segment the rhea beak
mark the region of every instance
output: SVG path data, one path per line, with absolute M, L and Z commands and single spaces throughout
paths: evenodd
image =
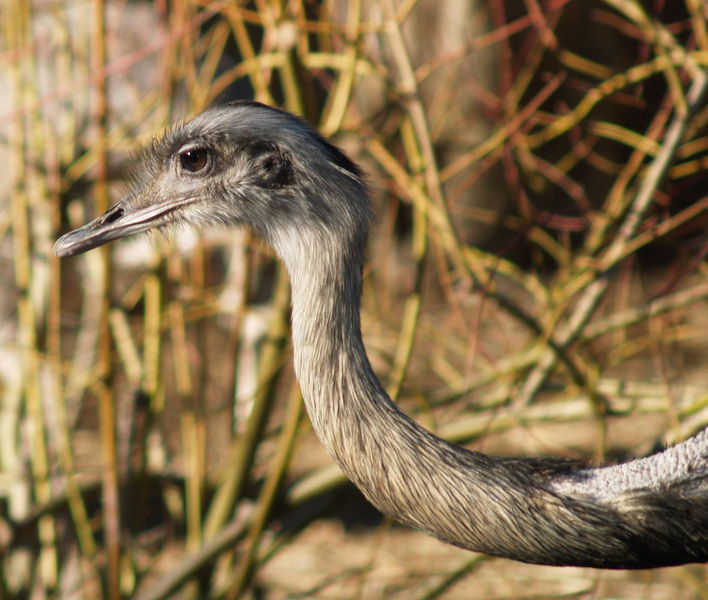
M 98 247 L 111 241 L 146 231 L 166 224 L 170 221 L 169 214 L 189 203 L 192 199 L 163 201 L 152 205 L 135 208 L 136 200 L 135 196 L 130 196 L 116 204 L 102 215 L 89 223 L 66 234 L 57 240 L 54 247 L 55 254 L 60 257 L 70 257 Z

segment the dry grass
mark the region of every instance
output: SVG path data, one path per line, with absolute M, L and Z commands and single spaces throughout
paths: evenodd
M 365 281 L 364 335 L 373 363 L 392 396 L 417 420 L 446 438 L 497 454 L 559 454 L 601 461 L 648 452 L 658 444 L 679 440 L 708 425 L 706 221 L 708 10 L 700 0 L 604 0 L 446 2 L 253 2 L 157 0 L 153 3 L 5 0 L 0 5 L 0 140 L 5 158 L 0 167 L 0 275 L 5 292 L 0 299 L 0 494 L 2 502 L 0 598 L 267 598 L 707 598 L 704 567 L 690 566 L 645 573 L 612 573 L 520 565 L 459 551 L 375 517 L 313 439 L 289 362 L 287 277 L 268 249 L 248 233 L 212 232 L 200 238 L 182 233 L 175 242 L 118 245 L 59 263 L 50 250 L 57 236 L 105 209 L 121 193 L 115 189 L 131 151 L 167 124 L 231 97 L 253 98 L 298 112 L 341 145 L 370 172 L 377 217 Z

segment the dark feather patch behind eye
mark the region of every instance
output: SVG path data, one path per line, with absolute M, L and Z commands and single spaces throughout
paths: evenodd
M 294 183 L 294 175 L 290 159 L 278 149 L 270 147 L 262 146 L 254 149 L 254 170 L 257 176 L 258 184 L 267 188 L 274 188 L 287 186 Z

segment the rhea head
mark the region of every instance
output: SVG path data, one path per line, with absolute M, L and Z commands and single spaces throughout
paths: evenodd
M 239 101 L 209 109 L 193 119 L 173 128 L 147 146 L 134 162 L 131 192 L 105 213 L 86 225 L 61 237 L 55 245 L 55 253 L 60 257 L 72 256 L 117 239 L 156 228 L 164 230 L 180 224 L 203 226 L 215 224 L 237 224 L 249 226 L 263 237 L 286 260 L 296 251 L 301 262 L 303 253 L 320 254 L 341 247 L 360 254 L 366 240 L 369 216 L 369 205 L 364 182 L 358 167 L 339 150 L 301 120 L 285 112 L 259 103 Z M 326 249 L 316 247 L 319 242 L 326 243 Z

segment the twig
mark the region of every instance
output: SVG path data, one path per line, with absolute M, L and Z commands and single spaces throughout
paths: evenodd
M 623 250 L 637 230 L 655 194 L 673 161 L 687 127 L 692 116 L 701 107 L 708 88 L 708 77 L 705 71 L 701 71 L 699 76 L 692 83 L 687 96 L 689 113 L 676 113 L 667 131 L 663 146 L 650 166 L 625 219 L 618 233 L 601 259 L 599 272 L 595 280 L 582 293 L 570 315 L 554 334 L 551 339 L 558 348 L 565 349 L 575 340 L 594 312 L 599 302 L 609 285 L 608 273 L 624 255 Z M 525 405 L 533 399 L 544 384 L 549 374 L 556 364 L 556 351 L 548 349 L 528 377 L 515 400 L 517 406 Z

